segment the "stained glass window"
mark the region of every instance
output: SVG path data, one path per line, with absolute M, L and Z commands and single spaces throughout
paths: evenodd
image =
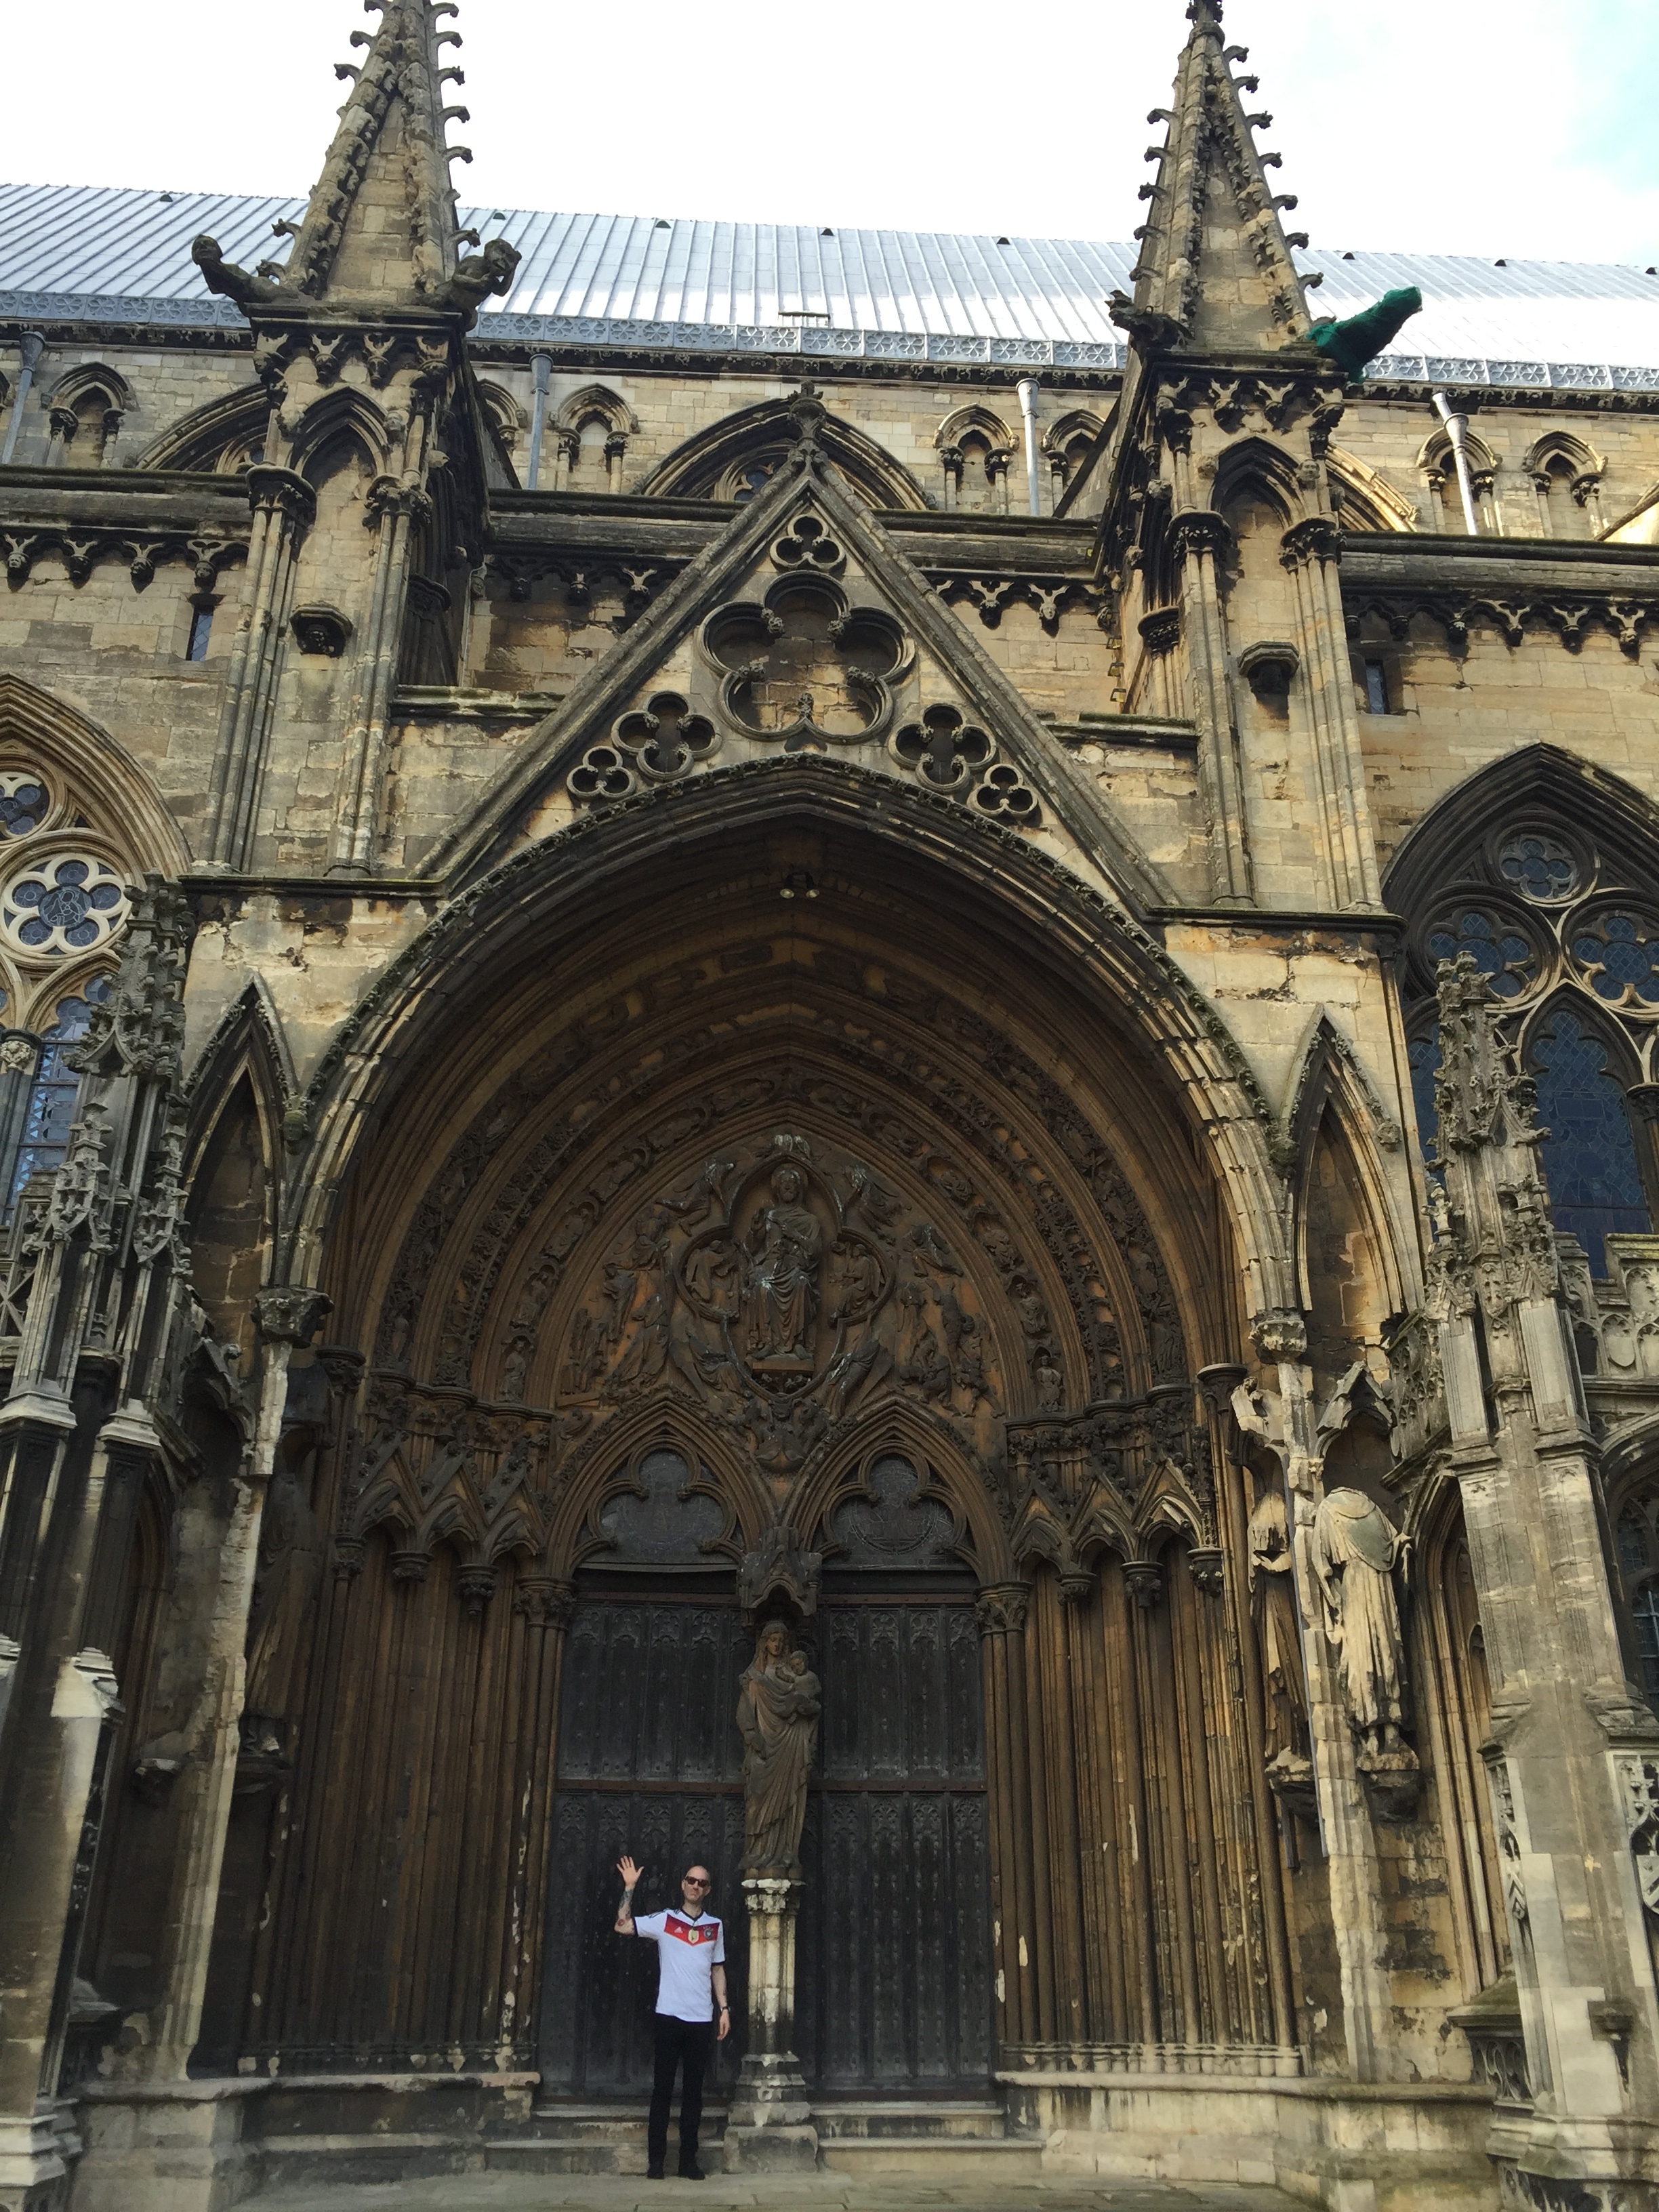
M 1649 1580 L 1636 1591 L 1631 1602 L 1638 1659 L 1644 1688 L 1650 1702 L 1659 1707 L 1659 1581 Z
M 1574 935 L 1571 948 L 1574 958 L 1584 965 L 1592 989 L 1605 1001 L 1613 1006 L 1629 1001 L 1649 1007 L 1659 1005 L 1659 928 L 1644 918 L 1629 911 L 1615 911 L 1597 916 L 1588 929 Z
M 1550 1132 L 1542 1149 L 1557 1228 L 1573 1233 L 1587 1251 L 1594 1274 L 1607 1273 L 1603 1239 L 1608 1232 L 1647 1232 L 1650 1224 L 1633 1134 L 1620 1084 L 1609 1069 L 1607 1048 L 1572 1014 L 1563 1010 L 1553 1012 L 1537 1031 L 1530 1054 L 1538 1078 L 1538 1121 Z
M 1434 1083 L 1442 1061 L 1437 1028 L 1412 1040 L 1408 1048 L 1408 1057 L 1419 1138 L 1425 1158 L 1432 1157 L 1437 1133 L 1437 1113 Z
M 1455 960 L 1463 951 L 1473 953 L 1478 970 L 1488 977 L 1493 990 L 1500 998 L 1516 998 L 1536 978 L 1536 957 L 1527 939 L 1491 912 L 1472 908 L 1457 910 L 1431 932 L 1428 941 L 1430 954 L 1436 962 Z
M 112 980 L 106 976 L 93 979 L 82 996 L 67 997 L 58 1003 L 56 1020 L 44 1034 L 41 1054 L 29 1097 L 20 1146 L 14 1161 L 7 1194 L 6 1218 L 9 1220 L 23 1188 L 33 1176 L 53 1171 L 64 1158 L 78 1091 L 79 1077 L 66 1063 L 70 1048 L 88 1034 L 93 1007 L 108 999 Z

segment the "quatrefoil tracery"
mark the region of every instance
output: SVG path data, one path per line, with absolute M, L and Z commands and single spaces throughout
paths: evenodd
M 906 724 L 896 733 L 890 746 L 895 757 L 926 787 L 946 795 L 961 795 L 991 760 L 996 749 L 987 732 L 969 723 L 955 706 L 942 702 L 926 708 L 919 722 Z
M 910 648 L 892 617 L 873 608 L 851 606 L 840 587 L 817 569 L 817 554 L 827 550 L 839 565 L 840 548 L 805 526 L 816 519 L 804 515 L 775 550 L 799 547 L 799 556 L 759 603 L 736 603 L 718 611 L 704 627 L 703 648 L 721 674 L 720 709 L 738 730 L 752 738 L 781 738 L 786 752 L 814 746 L 859 744 L 884 734 L 894 711 L 890 684 L 909 663 Z
M 837 574 L 844 567 L 845 555 L 838 542 L 830 536 L 820 518 L 806 512 L 796 516 L 786 535 L 775 541 L 770 551 L 774 563 L 786 571 L 825 574 Z
M 686 700 L 678 693 L 665 691 L 653 695 L 644 709 L 629 710 L 614 723 L 609 741 L 589 748 L 567 779 L 571 795 L 583 800 L 615 799 L 630 795 L 642 785 L 660 785 L 680 780 L 718 747 L 720 735 L 708 716 L 692 713 Z

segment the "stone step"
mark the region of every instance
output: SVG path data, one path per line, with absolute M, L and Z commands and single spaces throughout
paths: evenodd
M 890 2138 L 947 2138 L 951 2140 L 1000 2138 L 1005 2133 L 1004 2111 L 996 2100 L 835 2100 L 812 2105 L 812 2120 L 821 2141 Z
M 997 2185 L 1018 2179 L 1036 2179 L 1042 2176 L 1043 2144 L 1036 2139 L 919 2136 L 835 2136 L 820 2143 L 820 2164 L 824 2168 L 866 2179 L 909 2176 L 933 2183 L 977 2182 Z
M 524 2172 L 643 2175 L 647 2168 L 647 2112 L 643 2106 L 606 2105 L 578 2106 L 548 2103 L 536 2106 L 532 2114 L 533 2136 L 492 2139 L 487 2148 L 490 2167 Z M 710 2173 L 724 2172 L 723 2139 L 727 2117 L 726 2107 L 705 2106 L 700 2130 L 700 2161 Z M 678 2104 L 670 2118 L 669 2160 L 672 2166 L 678 2156 Z

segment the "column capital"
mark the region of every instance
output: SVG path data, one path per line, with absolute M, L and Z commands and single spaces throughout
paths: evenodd
M 271 1285 L 258 1292 L 254 1300 L 255 1316 L 261 1335 L 269 1342 L 284 1342 L 299 1348 L 307 1346 L 332 1307 L 332 1300 L 320 1291 L 301 1285 Z
M 1250 1318 L 1249 1328 L 1252 1340 L 1261 1360 L 1267 1362 L 1302 1361 L 1307 1352 L 1306 1321 L 1300 1310 L 1291 1307 L 1265 1310 Z
M 253 464 L 246 473 L 250 508 L 253 511 L 281 512 L 293 521 L 308 526 L 315 518 L 315 493 L 308 481 L 296 471 L 272 464 Z
M 981 1589 L 975 1601 L 975 1620 L 981 1636 L 987 1637 L 1023 1632 L 1026 1624 L 1030 1595 L 1030 1586 L 1023 1582 L 991 1585 Z

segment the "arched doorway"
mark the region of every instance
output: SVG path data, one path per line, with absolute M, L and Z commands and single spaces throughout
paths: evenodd
M 331 1551 L 292 1718 L 296 1773 L 270 1848 L 270 1899 L 240 2006 L 239 2058 L 291 2071 L 437 2063 L 537 2071 L 571 2096 L 619 2094 L 638 2082 L 637 1991 L 617 1998 L 614 1863 L 628 1826 L 647 1860 L 712 1853 L 727 1919 L 738 1917 L 736 1678 L 752 1638 L 754 1562 L 817 1554 L 812 1602 L 787 1580 L 826 1691 L 805 1851 L 811 1882 L 799 1948 L 798 2042 L 816 2084 L 982 2084 L 999 2052 L 1121 2038 L 1128 2013 L 1082 1934 L 1103 1878 L 1126 1927 L 1152 1909 L 1084 1818 L 1114 1736 L 1073 1704 L 1064 1654 L 1109 1556 L 1126 1562 L 1133 1607 L 1170 1605 L 1217 1671 L 1237 1637 L 1242 1571 L 1213 1565 L 1232 1538 L 1194 1372 L 1238 1337 L 1239 1254 L 1198 1134 L 1138 1023 L 1146 1007 L 1175 1033 L 1182 1006 L 1105 917 L 1006 855 L 1007 896 L 931 814 L 914 849 L 869 824 L 857 778 L 810 758 L 793 764 L 785 820 L 760 780 L 677 802 L 678 842 L 644 839 L 625 811 L 564 856 L 511 862 L 463 930 L 439 926 L 372 1014 L 398 1042 L 341 1049 L 341 1108 L 320 1109 L 312 1188 L 339 1339 L 366 1356 L 362 1396 L 313 1497 Z M 1242 1813 L 1200 1933 L 1228 1985 L 1212 2025 L 1187 2005 L 1181 2033 L 1277 2048 L 1291 2039 L 1271 1808 L 1234 1702 L 1205 1690 L 1212 1790 Z M 1164 1674 L 1149 1663 L 1127 1686 L 1148 1782 L 1165 1796 Z M 629 1651 L 657 1654 L 665 1686 L 619 1709 L 609 1688 Z M 1200 1564 L 1190 1584 L 1165 1572 L 1172 1534 Z

